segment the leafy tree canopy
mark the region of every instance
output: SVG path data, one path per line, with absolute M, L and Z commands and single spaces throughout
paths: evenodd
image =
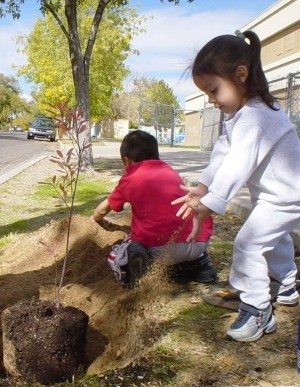
M 133 9 L 124 6 L 118 7 L 111 6 L 107 11 L 101 25 L 101 33 L 96 39 L 91 63 L 89 89 L 91 117 L 95 120 L 99 120 L 109 114 L 109 105 L 113 91 L 121 88 L 124 77 L 129 74 L 124 62 L 131 52 L 131 38 L 140 31 L 140 24 L 142 20 Z M 19 37 L 19 44 L 22 50 L 27 56 L 28 63 L 19 69 L 19 75 L 23 75 L 32 82 L 38 85 L 34 93 L 40 111 L 44 111 L 49 103 L 55 104 L 63 100 L 72 101 L 75 105 L 74 86 L 70 61 L 67 54 L 68 50 L 67 42 L 58 25 L 52 16 L 46 13 L 46 17 L 37 21 L 33 30 L 28 37 Z M 83 2 L 77 16 L 82 45 L 86 46 L 92 16 L 98 1 L 90 0 Z M 59 16 L 64 19 L 63 11 Z
M 29 107 L 25 100 L 22 99 L 20 95 L 20 90 L 17 81 L 13 77 L 9 77 L 2 74 L 0 74 L 0 130 L 8 129 L 12 125 L 14 120 L 22 114 L 28 111 Z
M 177 98 L 174 94 L 172 88 L 163 80 L 156 80 L 152 81 L 149 87 L 145 90 L 145 94 L 144 98 L 148 101 L 155 103 L 162 104 L 171 105 L 177 108 L 179 105 Z
M 20 4 L 24 3 L 25 1 L 26 0 L 21 0 L 17 1 L 13 0 L 9 0 L 5 1 L 6 0 L 1 0 L 0 3 L 0 17 L 3 17 L 7 15 L 7 14 L 11 14 L 14 19 L 18 19 L 20 16 Z
M 6 15 L 7 14 L 11 14 L 13 18 L 17 19 L 20 17 L 21 9 L 20 5 L 26 2 L 26 0 L 0 0 L 0 17 L 2 17 Z M 61 0 L 40 0 L 41 10 L 43 13 L 47 9 L 46 4 L 50 4 L 53 9 L 57 10 L 63 6 L 61 5 L 65 2 Z M 110 2 L 114 5 L 127 5 L 129 1 L 123 0 L 115 0 Z M 176 5 L 180 3 L 180 0 L 167 0 L 168 2 L 172 2 Z M 185 0 L 189 3 L 193 2 L 195 0 Z M 159 1 L 164 2 L 164 0 Z

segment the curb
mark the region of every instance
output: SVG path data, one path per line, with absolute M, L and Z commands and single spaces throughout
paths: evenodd
M 0 185 L 4 183 L 20 173 L 24 170 L 35 164 L 44 159 L 48 157 L 47 155 L 42 155 L 38 157 L 22 164 L 11 171 L 8 172 L 0 176 Z

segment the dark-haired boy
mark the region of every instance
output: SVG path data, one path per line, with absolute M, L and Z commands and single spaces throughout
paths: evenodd
M 141 276 L 146 272 L 155 258 L 167 260 L 168 264 L 173 264 L 173 275 L 181 282 L 191 280 L 206 283 L 216 282 L 217 273 L 206 251 L 208 243 L 213 231 L 213 221 L 211 216 L 203 223 L 201 233 L 194 243 L 185 243 L 191 228 L 191 217 L 184 221 L 175 215 L 178 209 L 171 205 L 171 201 L 183 195 L 180 186 L 183 182 L 179 174 L 159 158 L 159 154 L 157 140 L 147 132 L 137 130 L 131 132 L 124 137 L 120 149 L 121 158 L 124 165 L 124 173 L 118 184 L 107 198 L 97 206 L 91 218 L 97 222 L 104 218 L 111 210 L 118 212 L 122 211 L 125 203 L 130 203 L 132 210 L 131 232 L 129 238 L 120 245 L 114 246 L 108 260 L 118 280 L 129 287 L 133 287 Z

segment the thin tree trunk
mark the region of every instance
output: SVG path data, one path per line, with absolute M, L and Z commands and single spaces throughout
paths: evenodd
M 86 137 L 86 143 L 91 143 L 90 119 L 89 110 L 89 63 L 85 63 L 81 48 L 78 32 L 77 23 L 76 6 L 74 0 L 66 0 L 65 5 L 65 12 L 68 23 L 69 31 L 69 52 L 71 64 L 73 80 L 74 84 L 76 101 L 78 106 L 83 110 L 85 118 L 87 122 L 87 127 L 79 141 L 83 141 Z M 84 151 L 82 163 L 82 171 L 94 166 L 93 165 L 93 160 L 92 147 L 89 147 Z

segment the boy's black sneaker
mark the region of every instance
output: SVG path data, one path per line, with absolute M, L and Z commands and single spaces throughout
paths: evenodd
M 170 266 L 170 277 L 174 282 L 182 284 L 193 281 L 194 282 L 205 283 L 207 284 L 216 282 L 218 278 L 217 275 L 217 271 L 212 262 L 210 258 L 208 253 L 205 251 L 198 259 L 191 261 L 183 262 Z
M 137 242 L 131 242 L 128 246 L 127 250 L 128 256 L 128 264 L 122 267 L 122 269 L 126 273 L 124 281 L 125 282 L 125 286 L 131 289 L 137 286 L 140 278 L 149 270 L 153 261 L 152 257 L 149 252 L 145 247 L 145 246 Z

